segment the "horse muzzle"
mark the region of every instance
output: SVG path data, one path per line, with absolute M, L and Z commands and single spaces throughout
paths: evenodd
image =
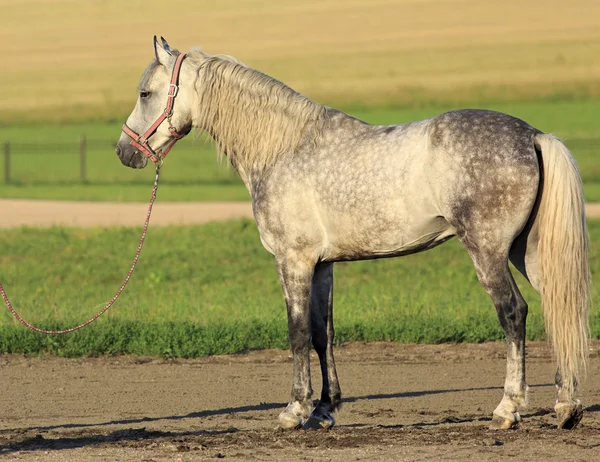
M 124 165 L 132 168 L 139 169 L 146 167 L 148 163 L 148 158 L 138 150 L 136 149 L 129 143 L 125 144 L 120 141 L 116 146 L 115 151 L 121 162 Z

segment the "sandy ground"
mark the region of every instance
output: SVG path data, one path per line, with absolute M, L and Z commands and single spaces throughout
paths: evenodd
M 0 199 L 0 228 L 9 228 L 21 226 L 38 226 L 43 227 L 57 225 L 79 227 L 102 226 L 142 226 L 147 212 L 148 204 L 142 203 L 117 203 L 66 201 L 51 201 L 8 199 Z M 253 218 L 252 209 L 250 202 L 202 202 L 198 203 L 182 202 L 162 202 L 158 199 L 154 206 L 151 221 L 151 226 L 198 224 L 219 220 L 227 220 L 246 217 Z
M 0 199 L 0 228 L 9 228 L 21 226 L 48 226 L 57 225 L 81 227 L 96 226 L 142 226 L 147 209 L 147 204 L 137 203 L 119 203 L 52 201 L 9 199 Z M 199 224 L 217 220 L 226 220 L 238 218 L 253 218 L 251 204 L 247 202 L 229 202 L 225 203 L 213 202 L 190 203 L 186 202 L 157 202 L 154 207 L 151 226 L 161 226 L 181 224 Z M 586 212 L 590 218 L 600 218 L 600 203 L 586 204 Z
M 191 360 L 163 360 L 134 357 L 67 359 L 0 356 L 0 408 L 0 458 L 8 460 L 117 460 L 121 461 L 204 460 L 279 460 L 324 461 L 378 460 L 395 461 L 490 461 L 499 459 L 585 461 L 600 460 L 600 358 L 597 353 L 600 343 L 593 344 L 590 375 L 584 396 L 585 414 L 580 427 L 573 431 L 557 431 L 552 408 L 554 400 L 553 367 L 547 347 L 542 342 L 528 345 L 528 382 L 530 386 L 530 403 L 519 429 L 507 431 L 488 430 L 491 413 L 501 397 L 505 364 L 503 343 L 472 345 L 407 345 L 382 343 L 374 344 L 351 344 L 337 348 L 338 370 L 346 402 L 337 416 L 338 425 L 330 431 L 314 430 L 281 431 L 276 428 L 276 417 L 287 401 L 291 380 L 291 361 L 287 351 L 272 350 Z M 313 370 L 315 390 L 321 389 L 316 366 Z

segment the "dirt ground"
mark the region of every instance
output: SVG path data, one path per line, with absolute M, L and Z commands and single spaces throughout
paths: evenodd
M 528 344 L 529 407 L 524 411 L 521 428 L 508 431 L 488 430 L 492 411 L 501 398 L 505 365 L 503 344 L 451 345 L 350 344 L 337 348 L 338 370 L 346 403 L 337 416 L 337 426 L 330 431 L 314 430 L 282 431 L 276 428 L 277 415 L 286 403 L 291 381 L 291 361 L 287 351 L 272 350 L 191 360 L 163 360 L 135 357 L 68 359 L 0 356 L 1 415 L 0 422 L 0 457 L 7 460 L 113 460 L 117 461 L 208 460 L 279 460 L 324 461 L 378 460 L 397 461 L 489 461 L 501 459 L 591 461 L 600 459 L 600 342 L 592 344 L 590 373 L 584 397 L 585 415 L 580 427 L 573 431 L 560 431 L 555 428 L 553 370 L 549 349 L 542 343 Z M 314 389 L 320 390 L 318 367 L 313 367 Z
M 9 228 L 21 226 L 51 226 L 56 225 L 82 227 L 95 226 L 142 226 L 147 210 L 147 204 L 139 203 L 118 203 L 55 201 L 47 201 L 16 199 L 0 199 L 0 210 L 2 214 L 0 221 L 0 228 Z M 217 220 L 226 220 L 238 218 L 253 218 L 250 202 L 230 202 L 226 203 L 212 202 L 193 203 L 189 202 L 162 202 L 158 200 L 154 207 L 151 226 L 199 224 Z M 586 211 L 589 218 L 600 218 L 600 203 L 586 205 Z
M 17 199 L 0 199 L 0 210 L 2 214 L 0 221 L 0 228 L 9 228 L 21 226 L 38 226 L 43 227 L 57 225 L 79 227 L 102 226 L 142 226 L 147 213 L 148 203 L 123 203 L 68 201 L 48 201 Z M 225 203 L 215 202 L 162 202 L 158 199 L 154 206 L 150 226 L 202 224 L 211 221 L 219 221 L 240 218 L 253 218 L 252 209 L 250 202 L 229 202 Z

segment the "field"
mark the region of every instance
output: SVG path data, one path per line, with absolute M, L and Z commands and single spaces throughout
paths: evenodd
M 147 0 L 142 9 L 139 3 L 114 1 L 82 2 L 75 0 L 1 0 L 0 5 L 0 40 L 12 46 L 4 48 L 3 59 L 11 64 L 0 72 L 0 86 L 7 89 L 0 103 L 0 119 L 6 124 L 35 121 L 120 120 L 131 111 L 138 77 L 153 57 L 151 37 L 156 34 L 166 36 L 172 46 L 185 50 L 199 45 L 209 52 L 230 54 L 281 80 L 320 102 L 344 107 L 365 106 L 380 107 L 443 105 L 471 102 L 584 99 L 600 97 L 600 63 L 594 58 L 600 54 L 600 4 L 594 0 L 546 0 L 487 2 L 472 0 L 431 0 L 425 3 L 412 0 L 377 0 L 373 1 L 309 0 L 300 3 L 275 0 L 171 1 Z
M 262 248 L 253 222 L 244 220 L 193 227 L 152 228 L 137 273 L 120 300 L 102 320 L 78 333 L 55 337 L 41 336 L 24 329 L 3 309 L 0 314 L 0 352 L 13 353 L 49 352 L 62 356 L 98 355 L 122 353 L 168 357 L 189 357 L 245 351 L 260 348 L 287 348 L 287 325 L 281 288 L 275 273 L 273 259 Z M 389 341 L 425 343 L 478 342 L 503 339 L 503 335 L 492 304 L 478 282 L 469 257 L 456 240 L 443 246 L 423 254 L 396 259 L 337 264 L 335 302 L 337 342 L 362 341 Z M 2 269 L 0 279 L 14 305 L 28 321 L 50 328 L 63 328 L 89 318 L 109 300 L 120 284 L 137 244 L 138 229 L 28 229 L 0 231 Z M 538 296 L 520 277 L 519 283 L 530 306 L 527 337 L 540 340 L 544 336 Z M 591 222 L 593 249 L 600 245 L 600 222 Z M 600 338 L 600 316 L 595 308 L 592 314 L 592 335 Z M 600 260 L 595 256 L 591 262 L 594 275 L 600 271 Z M 598 302 L 598 284 L 593 297 Z
M 7 89 L 0 103 L 0 141 L 10 153 L 10 169 L 0 162 L 0 178 L 11 177 L 0 185 L 0 197 L 108 201 L 147 201 L 153 170 L 135 171 L 122 167 L 112 151 L 122 123 L 134 104 L 136 82 L 152 56 L 152 35 L 165 35 L 173 46 L 185 50 L 200 44 L 207 52 L 231 54 L 322 103 L 335 106 L 374 124 L 404 123 L 458 107 L 482 107 L 510 113 L 565 139 L 580 164 L 587 201 L 600 201 L 600 166 L 595 155 L 600 142 L 600 65 L 594 57 L 600 52 L 600 4 L 593 0 L 480 2 L 473 0 L 379 0 L 373 1 L 311 0 L 301 3 L 257 0 L 206 2 L 148 0 L 141 15 L 137 3 L 30 0 L 0 0 L 0 38 L 6 44 L 0 85 Z M 268 256 L 258 247 L 255 226 L 247 221 L 198 227 L 153 230 L 162 246 L 148 249 L 148 264 L 137 276 L 141 282 L 123 301 L 124 308 L 87 332 L 62 339 L 43 339 L 18 330 L 8 318 L 2 318 L 2 351 L 50 351 L 63 355 L 129 352 L 166 356 L 187 356 L 286 345 L 279 288 Z M 502 337 L 487 298 L 476 282 L 469 261 L 455 243 L 428 256 L 339 267 L 339 340 L 480 341 Z M 74 321 L 100 298 L 108 299 L 122 266 L 122 255 L 130 254 L 136 231 L 127 229 L 55 230 L 25 229 L 2 231 L 2 281 L 13 291 L 16 304 L 46 326 Z M 163 172 L 159 201 L 237 201 L 250 199 L 233 170 L 216 162 L 213 147 L 201 135 L 195 144 L 191 136 L 174 149 Z M 542 337 L 541 322 L 535 300 L 529 337 Z M 82 136 L 86 145 L 85 169 L 82 173 L 79 153 Z M 397 286 L 399 281 L 417 290 L 387 292 L 384 288 Z M 442 278 L 439 292 L 426 288 L 429 280 Z M 180 340 L 192 336 L 207 339 L 193 345 Z M 442 268 L 440 276 L 430 273 L 433 268 Z M 149 341 L 159 331 L 162 341 Z M 197 262 L 212 262 L 209 269 Z M 176 20 L 164 21 L 176 12 Z
M 230 54 L 282 81 L 319 102 L 338 107 L 372 123 L 398 123 L 421 119 L 455 107 L 482 107 L 504 111 L 524 119 L 544 131 L 566 138 L 582 167 L 587 200 L 600 202 L 600 171 L 594 154 L 600 144 L 600 65 L 595 58 L 600 52 L 600 4 L 592 0 L 579 0 L 566 4 L 559 0 L 480 2 L 473 0 L 431 0 L 425 3 L 409 0 L 346 1 L 336 0 L 293 2 L 243 0 L 211 2 L 148 0 L 141 15 L 137 3 L 30 0 L 0 0 L 0 39 L 12 46 L 5 49 L 4 59 L 12 64 L 0 72 L 0 86 L 8 89 L 0 102 L 0 143 L 11 143 L 11 178 L 9 184 L 0 183 L 0 196 L 19 198 L 146 201 L 151 172 L 133 172 L 120 166 L 112 150 L 121 125 L 134 104 L 136 82 L 153 55 L 151 37 L 162 34 L 183 51 L 200 44 L 208 52 Z M 175 149 L 164 172 L 162 200 L 248 200 L 248 195 L 232 171 L 216 164 L 211 146 L 186 140 Z M 88 142 L 86 181 L 80 179 L 79 144 L 83 134 Z M 177 20 L 163 21 L 176 10 Z M 4 162 L 0 162 L 0 179 L 4 176 Z

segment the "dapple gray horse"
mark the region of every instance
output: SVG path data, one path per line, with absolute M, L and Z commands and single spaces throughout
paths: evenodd
M 293 369 L 291 401 L 278 417 L 281 428 L 329 427 L 334 424 L 333 414 L 341 405 L 341 393 L 333 356 L 333 266 L 335 262 L 401 256 L 431 249 L 456 235 L 471 257 L 478 277 L 494 304 L 507 341 L 507 371 L 503 397 L 493 413 L 492 428 L 516 427 L 521 419 L 518 411 L 526 405 L 525 348 L 527 305 L 515 283 L 508 264 L 509 259 L 541 295 L 547 331 L 556 356 L 557 415 L 559 428 L 574 428 L 583 416 L 578 390 L 586 368 L 590 282 L 587 233 L 581 179 L 571 152 L 558 140 L 507 114 L 481 110 L 458 110 L 403 125 L 373 126 L 332 108 L 319 105 L 276 80 L 229 57 L 210 55 L 197 48 L 184 55 L 154 39 L 155 57 L 140 81 L 138 102 L 126 122 L 116 150 L 122 164 L 139 169 L 165 155 L 176 140 L 194 129 L 207 132 L 238 172 L 250 194 L 262 244 L 274 257 L 286 300 Z M 323 383 L 320 401 L 313 408 L 309 360 L 311 338 L 320 361 Z

